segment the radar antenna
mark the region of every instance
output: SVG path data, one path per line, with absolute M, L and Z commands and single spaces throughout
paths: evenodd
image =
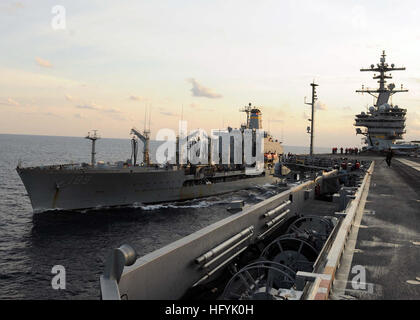
M 389 99 L 393 94 L 401 92 L 408 92 L 408 90 L 403 88 L 402 84 L 400 89 L 395 90 L 395 84 L 390 84 L 386 87 L 387 79 L 392 79 L 392 75 L 387 73 L 394 71 L 403 71 L 407 69 L 404 67 L 395 67 L 394 63 L 389 66 L 386 62 L 386 55 L 384 50 L 380 59 L 380 63 L 376 64 L 376 67 L 373 63 L 369 68 L 360 69 L 360 71 L 365 72 L 378 72 L 379 75 L 374 74 L 373 79 L 378 79 L 379 88 L 374 90 L 368 88 L 366 89 L 363 85 L 361 90 L 356 90 L 357 93 L 367 93 L 371 95 L 377 99 L 375 106 L 378 107 L 383 104 L 387 103 Z
M 244 112 L 248 115 L 247 116 L 246 128 L 249 128 L 250 126 L 250 114 L 252 109 L 251 105 L 253 104 L 249 103 L 248 106 L 246 106 L 239 110 L 240 112 Z

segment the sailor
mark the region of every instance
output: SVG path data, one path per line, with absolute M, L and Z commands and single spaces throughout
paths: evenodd
M 388 151 L 387 150 L 386 158 L 386 162 L 388 165 L 389 168 L 391 165 L 391 161 L 394 154 L 394 153 L 390 147 Z
M 340 148 L 341 154 L 343 154 L 343 147 Z

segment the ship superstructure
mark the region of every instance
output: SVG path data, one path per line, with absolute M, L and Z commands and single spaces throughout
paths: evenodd
M 393 78 L 389 72 L 394 71 L 404 71 L 405 67 L 397 67 L 393 64 L 389 65 L 386 61 L 386 55 L 384 50 L 380 59 L 380 63 L 371 65 L 369 68 L 359 70 L 365 72 L 375 72 L 373 79 L 378 80 L 379 88 L 375 89 L 365 88 L 363 85 L 361 90 L 357 90 L 358 93 L 367 93 L 373 96 L 376 101 L 367 111 L 356 115 L 355 126 L 364 128 L 366 129 L 357 128 L 355 133 L 365 135 L 364 141 L 367 145 L 364 150 L 380 151 L 395 147 L 396 140 L 401 140 L 406 132 L 405 127 L 406 114 L 407 110 L 399 107 L 398 105 L 393 105 L 392 100 L 392 96 L 396 93 L 409 91 L 401 86 L 398 90 L 393 82 L 387 85 L 387 80 Z
M 283 149 L 282 142 L 272 136 L 268 131 L 264 131 L 264 153 L 265 161 L 272 162 L 277 160 L 279 156 L 283 154 Z M 241 130 L 248 129 L 256 130 L 263 129 L 262 120 L 262 114 L 261 110 L 252 106 L 250 102 L 249 105 L 244 107 L 245 108 L 240 109 L 241 112 L 245 112 L 247 116 L 247 122 L 241 125 Z

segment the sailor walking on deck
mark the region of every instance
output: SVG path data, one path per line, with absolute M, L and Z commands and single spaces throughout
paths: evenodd
M 394 153 L 390 147 L 388 151 L 387 150 L 386 158 L 386 162 L 388 165 L 389 168 L 391 165 L 391 161 L 394 154 Z

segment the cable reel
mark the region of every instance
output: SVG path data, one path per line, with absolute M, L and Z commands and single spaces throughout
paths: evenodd
M 246 266 L 233 275 L 226 286 L 221 299 L 230 300 L 284 300 L 294 296 L 294 292 L 293 287 L 295 283 L 296 274 L 291 268 L 273 261 L 259 260 Z
M 292 234 L 288 234 L 278 238 L 269 244 L 262 252 L 261 257 L 262 258 L 287 266 L 295 272 L 300 271 L 304 271 L 311 272 L 313 268 L 313 264 L 317 258 L 319 252 L 312 244 L 298 236 Z
M 312 215 L 308 215 L 297 219 L 289 226 L 286 233 L 300 235 L 305 234 L 310 237 L 306 241 L 310 243 L 319 251 L 321 250 L 325 242 L 334 228 L 334 224 L 333 220 L 325 217 L 318 216 Z

